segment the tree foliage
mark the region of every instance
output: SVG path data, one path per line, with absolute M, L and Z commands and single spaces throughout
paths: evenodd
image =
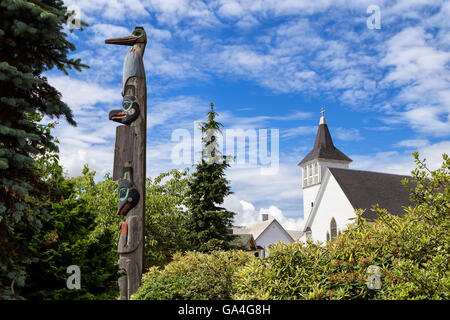
M 47 214 L 40 219 L 42 225 L 39 230 L 28 230 L 22 234 L 26 250 L 30 252 L 33 257 L 23 270 L 23 279 L 19 278 L 16 291 L 12 285 L 10 294 L 16 298 L 18 294 L 27 299 L 107 299 L 116 298 L 118 294 L 117 281 L 118 277 L 117 254 L 116 244 L 117 240 L 117 228 L 111 227 L 118 222 L 110 223 L 115 217 L 105 213 L 113 210 L 117 203 L 114 183 L 106 176 L 104 181 L 95 183 L 94 179 L 95 173 L 85 167 L 81 176 L 73 178 L 64 178 L 57 153 L 48 153 L 36 162 L 36 167 L 40 170 L 42 179 L 53 188 L 60 190 L 60 197 L 40 202 Z M 69 265 L 76 265 L 80 267 L 81 275 L 81 290 L 69 290 L 66 286 L 66 281 L 70 274 L 66 272 Z
M 174 169 L 169 172 L 163 173 L 156 177 L 155 179 L 147 178 L 146 187 L 145 240 L 145 264 L 144 269 L 153 266 L 163 266 L 170 262 L 174 253 L 179 252 L 183 252 L 191 249 L 186 226 L 189 216 L 186 206 L 186 200 L 189 194 L 189 179 L 188 170 L 181 171 Z
M 59 198 L 58 193 L 42 180 L 35 166 L 36 158 L 50 151 L 57 151 L 57 146 L 49 131 L 38 124 L 42 116 L 57 117 L 64 116 L 70 124 L 75 125 L 71 110 L 61 99 L 60 93 L 50 85 L 42 73 L 55 67 L 67 74 L 67 70 L 73 68 L 79 71 L 85 66 L 80 61 L 69 58 L 68 54 L 76 48 L 67 40 L 66 35 L 62 30 L 69 14 L 61 0 L 22 1 L 3 0 L 0 4 L 0 178 L 0 260 L 0 296 L 9 297 L 11 287 L 24 285 L 24 269 L 33 259 L 25 245 L 26 234 L 39 231 L 42 225 L 41 219 L 46 217 L 47 209 L 39 204 L 47 197 Z
M 211 103 L 211 109 L 208 113 L 208 121 L 200 123 L 200 128 L 204 136 L 202 139 L 204 146 L 200 163 L 196 165 L 195 170 L 189 183 L 190 192 L 187 201 L 187 206 L 190 212 L 190 218 L 187 226 L 194 249 L 202 251 L 206 251 L 229 248 L 229 243 L 233 236 L 228 233 L 235 213 L 231 212 L 220 206 L 223 202 L 225 197 L 231 193 L 229 183 L 225 176 L 225 170 L 230 166 L 227 157 L 221 154 L 218 148 L 218 135 L 221 134 L 220 128 L 222 125 L 215 120 L 217 114 L 213 108 L 213 103 Z
M 95 209 L 92 199 L 85 193 L 79 193 L 75 191 L 76 185 L 70 178 L 66 183 L 70 185 L 70 193 L 60 202 L 48 203 L 49 218 L 43 220 L 43 227 L 40 233 L 34 234 L 28 246 L 38 260 L 27 269 L 27 282 L 21 294 L 28 299 L 50 299 L 54 300 L 67 299 L 99 299 L 116 298 L 118 294 L 117 282 L 118 278 L 117 253 L 115 242 L 117 232 L 107 228 L 102 228 L 99 223 L 100 215 Z M 66 271 L 69 265 L 75 265 L 80 266 L 81 288 L 76 290 L 69 290 L 66 286 L 66 281 L 69 276 Z

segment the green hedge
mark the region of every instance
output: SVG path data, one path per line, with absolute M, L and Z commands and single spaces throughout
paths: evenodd
M 355 222 L 333 241 L 325 244 L 309 243 L 277 244 L 270 251 L 270 257 L 263 260 L 256 260 L 240 270 L 235 278 L 233 298 L 240 299 L 448 299 L 450 291 L 449 269 L 450 253 L 449 247 L 450 231 L 450 159 L 444 154 L 442 168 L 432 171 L 427 168 L 425 161 L 419 159 L 418 153 L 414 153 L 417 168 L 412 171 L 412 179 L 403 182 L 411 193 L 410 198 L 415 205 L 405 208 L 405 215 L 401 217 L 391 215 L 386 211 L 375 206 L 371 209 L 377 213 L 379 219 L 371 222 L 363 220 L 361 210 L 357 211 Z M 371 271 L 373 265 L 379 268 L 380 288 L 374 289 L 367 281 L 375 276 Z
M 173 256 L 173 261 L 166 265 L 164 269 L 153 267 L 147 273 L 143 275 L 143 284 L 135 295 L 131 298 L 135 300 L 155 300 L 178 299 L 207 300 L 205 299 L 231 299 L 233 292 L 233 278 L 236 271 L 247 263 L 256 259 L 251 253 L 237 250 L 230 251 L 214 251 L 209 254 L 201 253 L 188 252 L 184 254 L 177 254 Z
M 280 243 L 272 247 L 269 257 L 263 260 L 254 260 L 236 274 L 234 299 L 444 299 L 448 299 L 450 290 L 449 269 L 448 224 L 436 226 L 427 223 L 412 213 L 400 218 L 384 213 L 384 219 L 371 224 L 364 222 L 352 226 L 332 242 L 325 244 L 296 242 L 291 244 Z M 381 273 L 381 289 L 369 289 L 366 282 L 371 276 L 369 265 L 379 266 Z

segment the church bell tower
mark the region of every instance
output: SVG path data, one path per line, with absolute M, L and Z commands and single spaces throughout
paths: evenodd
M 348 168 L 350 163 L 352 160 L 334 146 L 324 115 L 324 109 L 322 108 L 320 121 L 313 148 L 298 165 L 302 168 L 303 209 L 304 215 L 304 221 L 306 222 L 313 207 L 316 196 L 318 192 L 327 167 L 344 168 Z

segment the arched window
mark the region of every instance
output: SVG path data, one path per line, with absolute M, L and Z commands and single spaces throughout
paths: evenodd
M 327 241 L 330 241 L 330 235 L 328 231 L 327 230 L 326 237 Z
M 330 234 L 331 240 L 335 240 L 333 239 L 337 237 L 337 226 L 336 222 L 334 218 L 332 218 L 330 224 Z

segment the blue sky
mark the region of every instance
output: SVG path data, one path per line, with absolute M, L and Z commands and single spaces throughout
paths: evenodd
M 76 30 L 68 36 L 78 49 L 71 54 L 91 67 L 81 73 L 71 72 L 69 78 L 54 70 L 46 75 L 73 110 L 78 125 L 75 129 L 61 120 L 54 134 L 60 139 L 61 161 L 69 175 L 80 175 L 84 162 L 97 171 L 99 179 L 112 168 L 115 129 L 116 123 L 108 121 L 108 111 L 121 105 L 121 76 L 123 59 L 129 47 L 104 45 L 105 38 L 129 35 L 136 25 L 145 27 L 148 39 L 144 60 L 147 78 L 148 100 L 147 174 L 153 176 L 173 168 L 182 168 L 188 166 L 174 164 L 170 158 L 177 141 L 172 141 L 172 135 L 176 129 L 186 129 L 193 135 L 194 121 L 203 120 L 212 100 L 225 129 L 279 129 L 279 169 L 275 175 L 262 175 L 259 166 L 233 167 L 227 171 L 234 194 L 226 199 L 225 206 L 237 212 L 236 224 L 249 224 L 259 221 L 261 212 L 276 218 L 288 229 L 299 229 L 303 225 L 301 174 L 297 164 L 312 148 L 322 106 L 336 146 L 354 160 L 350 168 L 393 173 L 408 174 L 414 166 L 411 153 L 417 150 L 435 167 L 439 166 L 441 153 L 450 152 L 450 34 L 449 30 L 450 2 L 429 0 L 375 1 L 231 0 L 227 1 L 153 0 L 140 1 L 82 0 L 65 2 L 91 25 L 83 31 Z M 371 15 L 366 11 L 370 5 L 380 6 L 381 29 L 368 29 L 366 22 Z

